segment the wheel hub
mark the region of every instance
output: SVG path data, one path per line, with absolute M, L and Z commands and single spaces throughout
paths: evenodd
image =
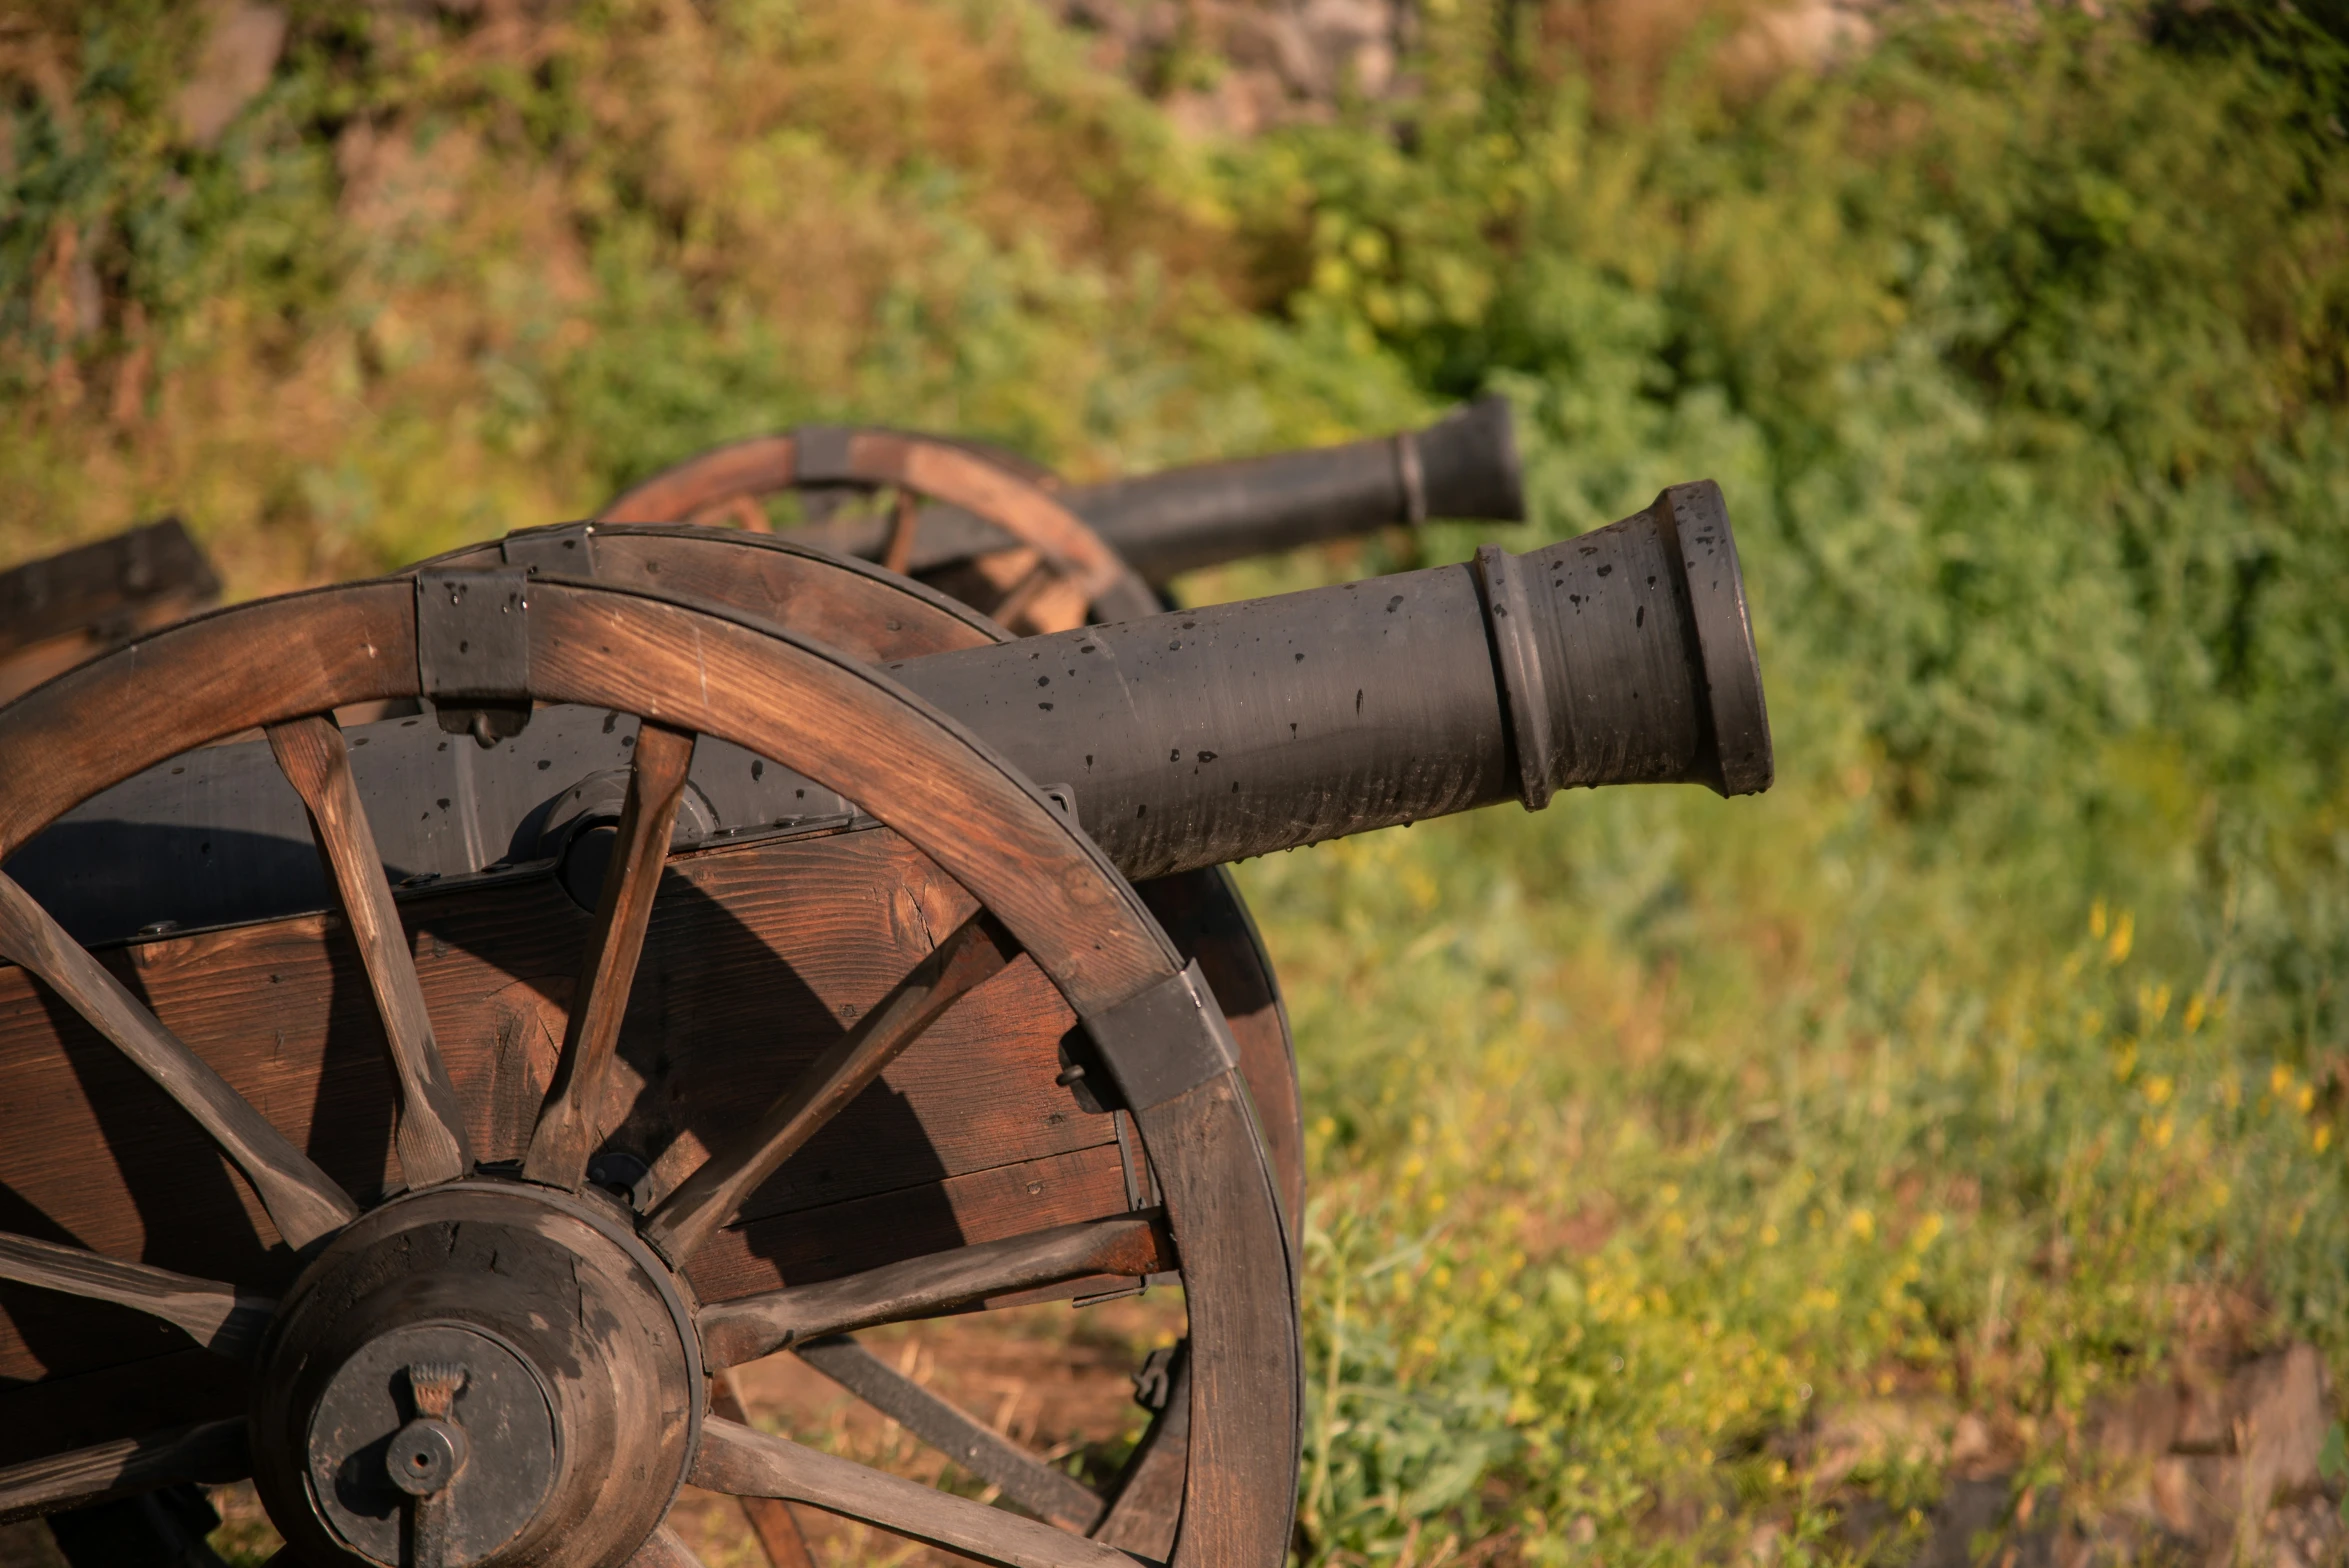
M 624 1211 L 601 1199 L 495 1179 L 472 1179 L 393 1200 L 351 1225 L 313 1262 L 284 1302 L 265 1351 L 250 1422 L 256 1482 L 275 1522 L 307 1561 L 405 1568 L 585 1568 L 626 1560 L 664 1515 L 692 1457 L 702 1413 L 702 1376 L 689 1307 L 678 1281 L 636 1237 Z

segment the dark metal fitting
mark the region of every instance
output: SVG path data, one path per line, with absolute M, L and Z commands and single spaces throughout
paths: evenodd
M 1403 431 L 1392 437 L 1394 449 L 1398 484 L 1404 498 L 1404 521 L 1415 527 L 1425 523 L 1429 515 L 1424 471 L 1416 431 Z
M 424 1362 L 411 1365 L 407 1372 L 418 1415 L 446 1419 L 450 1417 L 455 1396 L 462 1388 L 468 1375 L 463 1364 L 452 1362 Z
M 596 529 L 590 522 L 523 530 L 506 536 L 501 542 L 501 555 L 507 566 L 523 568 L 532 576 L 552 575 L 589 578 L 596 575 L 594 546 Z
M 1152 1350 L 1132 1379 L 1135 1402 L 1143 1408 L 1155 1412 L 1165 1409 L 1174 1384 L 1178 1359 L 1187 1347 L 1179 1343 Z
M 520 731 L 530 717 L 529 573 L 525 568 L 511 566 L 486 570 L 419 571 L 416 578 L 416 656 L 421 694 L 436 706 L 440 727 L 450 734 L 470 734 L 485 748 Z
M 385 1464 L 392 1483 L 402 1491 L 419 1498 L 431 1498 L 446 1489 L 464 1467 L 469 1457 L 469 1442 L 462 1429 L 445 1420 L 421 1416 L 400 1429 L 390 1441 Z
M 858 476 L 851 458 L 851 445 L 855 433 L 854 427 L 812 424 L 797 427 L 791 432 L 793 443 L 793 480 L 800 484 L 846 483 L 855 481 Z
M 1475 567 L 1509 722 L 1510 749 L 1515 758 L 1522 801 L 1527 810 L 1541 810 L 1549 801 L 1555 789 L 1550 770 L 1554 752 L 1553 725 L 1554 704 L 1545 679 L 1545 665 L 1534 622 L 1535 609 L 1517 568 L 1518 558 L 1490 543 L 1477 548 Z M 1530 565 L 1531 576 L 1539 582 L 1539 565 Z
M 1236 1067 L 1238 1047 L 1195 959 L 1184 970 L 1099 1013 L 1085 1017 L 1086 1026 L 1126 1108 L 1140 1112 L 1173 1099 Z

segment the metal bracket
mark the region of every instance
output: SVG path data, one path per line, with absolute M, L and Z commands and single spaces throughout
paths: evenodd
M 417 660 L 421 694 L 435 705 L 443 731 L 470 734 L 485 748 L 521 730 L 530 713 L 529 575 L 520 567 L 488 569 L 423 572 L 416 577 Z
M 1398 482 L 1404 497 L 1406 522 L 1415 528 L 1427 522 L 1428 510 L 1423 464 L 1415 432 L 1403 431 L 1392 437 Z
M 854 427 L 831 425 L 804 425 L 793 429 L 793 482 L 800 484 L 826 484 L 855 483 L 858 477 L 851 466 L 850 449 L 852 438 L 857 433 Z
M 596 572 L 594 547 L 595 533 L 594 524 L 578 523 L 520 531 L 509 535 L 501 542 L 502 558 L 508 566 L 524 568 L 533 576 L 550 575 L 593 577 Z
M 1497 669 L 1506 699 L 1523 803 L 1529 811 L 1543 808 L 1554 792 L 1551 776 L 1554 743 L 1552 710 L 1530 604 L 1521 590 L 1514 557 L 1496 545 L 1479 546 L 1475 565 Z
M 1102 1061 L 1128 1110 L 1145 1110 L 1175 1098 L 1237 1066 L 1238 1047 L 1195 959 L 1185 970 L 1084 1021 Z

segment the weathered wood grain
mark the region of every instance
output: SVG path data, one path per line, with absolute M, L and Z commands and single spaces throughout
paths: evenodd
M 1097 1541 L 1161 1562 L 1171 1556 L 1182 1509 L 1186 1476 L 1191 1397 L 1187 1349 L 1178 1351 L 1169 1379 L 1165 1406 L 1157 1412 L 1129 1457 L 1112 1493 L 1109 1510 L 1092 1532 Z
M 1183 1266 L 1188 1321 L 1192 1411 L 1176 1559 L 1188 1563 L 1276 1563 L 1286 1551 L 1294 1512 L 1302 1411 L 1297 1288 L 1286 1237 L 1271 1199 L 1271 1180 L 1236 1071 L 1225 1073 L 1168 1102 L 1137 1112 L 1167 1204 Z
M 26 693 L 0 711 L 0 861 L 71 806 L 188 747 L 272 722 L 359 702 L 417 695 L 413 585 L 403 581 L 351 585 L 260 602 L 167 628 Z M 266 649 L 266 662 L 256 666 L 254 648 Z
M 708 1421 L 690 1481 L 709 1490 L 778 1497 L 809 1504 L 1005 1568 L 1135 1568 L 1136 1559 L 1081 1537 L 728 1422 Z
M 303 800 L 373 992 L 399 1094 L 395 1139 L 406 1184 L 415 1187 L 456 1179 L 471 1170 L 472 1156 L 460 1105 L 433 1036 L 430 1016 L 377 844 L 355 782 L 344 737 L 331 716 L 313 716 L 267 727 L 268 740 L 281 770 Z
M 1003 635 L 977 612 L 931 590 L 868 565 L 788 540 L 746 534 L 742 529 L 619 522 L 599 525 L 594 543 L 594 575 L 601 581 L 733 606 L 872 663 L 982 645 Z M 505 564 L 495 541 L 436 559 L 434 566 L 485 567 Z
M 1213 867 L 1139 883 L 1136 889 L 1181 952 L 1200 961 L 1203 975 L 1223 1010 L 1239 1048 L 1240 1066 L 1275 1177 L 1295 1262 L 1304 1209 L 1304 1155 L 1300 1105 L 1293 1042 L 1273 966 L 1228 868 Z
M 179 1327 L 204 1348 L 234 1361 L 252 1358 L 276 1304 L 271 1298 L 239 1293 L 233 1285 L 200 1279 L 26 1237 L 0 1234 L 0 1278 L 79 1298 L 133 1308 Z
M 776 1498 L 743 1497 L 737 1500 L 770 1568 L 817 1568 L 804 1532 L 790 1505 Z M 721 1371 L 711 1378 L 708 1411 L 710 1415 L 747 1426 L 751 1423 L 730 1373 Z
M 648 1239 L 673 1259 L 687 1258 L 728 1218 L 737 1212 L 750 1193 L 872 1082 L 954 1004 L 1000 973 L 1015 954 L 1008 936 L 985 915 L 975 915 L 953 931 L 837 1041 L 823 1051 L 789 1090 L 770 1105 L 750 1131 L 680 1184 L 643 1227 Z
M 1157 1232 L 1162 1215 L 1147 1213 L 1078 1223 L 912 1259 L 850 1276 L 714 1304 L 703 1309 L 697 1320 L 706 1366 L 723 1369 L 788 1347 L 804 1340 L 936 1314 L 989 1298 L 1097 1275 L 1144 1276 L 1172 1267 L 1171 1248 Z
M 701 1560 L 677 1535 L 664 1526 L 656 1529 L 629 1560 L 625 1568 L 703 1568 Z
M 696 1254 L 686 1272 L 703 1301 L 715 1301 L 862 1272 L 917 1256 L 1117 1214 L 1126 1208 L 1124 1180 L 1116 1146 L 1111 1144 L 961 1174 L 816 1209 L 797 1210 L 724 1227 Z M 1015 1299 L 1045 1299 L 1069 1291 L 1062 1285 L 1041 1296 L 1015 1292 Z
M 610 1143 L 656 1157 L 674 1146 L 687 1168 L 737 1136 L 972 905 L 898 836 L 878 830 L 810 840 L 743 844 L 674 858 L 648 931 L 603 1113 L 615 1126 Z M 244 1199 L 201 1134 L 133 1068 L 17 968 L 0 969 L 0 1225 L 271 1292 L 285 1284 L 262 1249 L 275 1231 Z M 750 1198 L 752 1221 L 803 1214 L 792 1279 L 863 1242 L 830 1231 L 864 1222 L 820 1212 L 863 1197 L 930 1190 L 956 1176 L 1100 1147 L 1101 1206 L 1008 1226 L 1016 1231 L 1123 1209 L 1111 1119 L 1084 1113 L 1054 1079 L 1058 1039 L 1075 1021 L 1055 989 L 1025 956 L 950 1012 Z M 308 916 L 220 932 L 168 937 L 103 956 L 209 1063 L 352 1192 L 371 1196 L 393 1177 L 387 1113 L 393 1091 L 368 982 L 335 916 Z M 403 896 L 398 911 L 473 1147 L 487 1160 L 520 1157 L 565 1029 L 572 972 L 590 920 L 548 879 Z M 0 1377 L 59 1375 L 143 1349 L 76 1327 L 42 1302 L 0 1300 Z M 780 1284 L 775 1263 L 746 1258 L 741 1291 Z M 924 1222 L 923 1248 L 954 1247 L 965 1235 Z M 950 1217 L 956 1204 L 933 1196 L 911 1208 Z
M 998 1433 L 882 1361 L 850 1336 L 817 1339 L 794 1348 L 800 1358 L 938 1451 L 968 1473 L 1000 1489 L 1004 1496 L 1031 1512 L 1073 1531 L 1089 1531 L 1104 1513 L 1103 1499 L 1065 1473 L 1051 1468 Z
M 0 1469 L 0 1523 L 182 1482 L 223 1483 L 249 1474 L 244 1421 L 227 1420 L 64 1452 Z
M 10 878 L 0 872 L 0 953 L 36 974 L 174 1100 L 197 1122 L 251 1183 L 281 1233 L 295 1248 L 306 1246 L 358 1216 L 357 1204 L 208 1064 L 170 1031 Z
M 589 1154 L 602 1139 L 604 1091 L 669 849 L 675 818 L 685 790 L 695 743 L 695 735 L 647 720 L 640 728 L 612 859 L 599 896 L 596 923 L 583 959 L 562 1051 L 523 1165 L 528 1179 L 575 1190 L 584 1179 Z

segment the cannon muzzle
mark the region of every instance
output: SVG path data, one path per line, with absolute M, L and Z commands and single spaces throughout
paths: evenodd
M 888 671 L 1072 803 L 1079 821 L 1130 878 L 1154 877 L 1512 799 L 1538 809 L 1560 788 L 1690 781 L 1731 796 L 1767 789 L 1774 763 L 1735 546 L 1717 486 L 1706 482 L 1668 488 L 1647 510 L 1589 534 L 1519 556 L 1488 546 L 1470 563 L 909 659 Z M 330 900 L 303 807 L 262 742 L 207 747 L 130 779 L 70 812 L 11 859 L 7 869 L 84 943 L 322 909 Z M 599 710 L 549 706 L 487 752 L 444 734 L 428 717 L 385 720 L 353 730 L 352 765 L 387 865 L 409 883 L 550 864 L 590 907 L 635 734 Z M 680 847 L 859 821 L 855 805 L 810 780 L 705 737 L 673 840 Z
M 1763 791 L 1774 776 L 1767 718 L 1736 553 L 1718 487 L 1706 482 L 1669 488 L 1645 511 L 1589 534 L 1519 556 L 1489 546 L 1468 563 L 926 657 L 890 667 L 896 677 L 985 736 L 1033 778 L 1069 784 L 1086 828 L 1127 875 L 1143 879 L 1513 799 L 1537 810 L 1561 787 L 1696 782 L 1729 796 Z
M 1525 517 L 1521 475 L 1508 403 L 1490 395 L 1421 430 L 1320 449 L 1182 468 L 1075 489 L 1065 499 L 1143 577 L 1156 582 L 1198 568 L 1397 524 L 1417 524 L 1431 517 L 1515 521 Z

